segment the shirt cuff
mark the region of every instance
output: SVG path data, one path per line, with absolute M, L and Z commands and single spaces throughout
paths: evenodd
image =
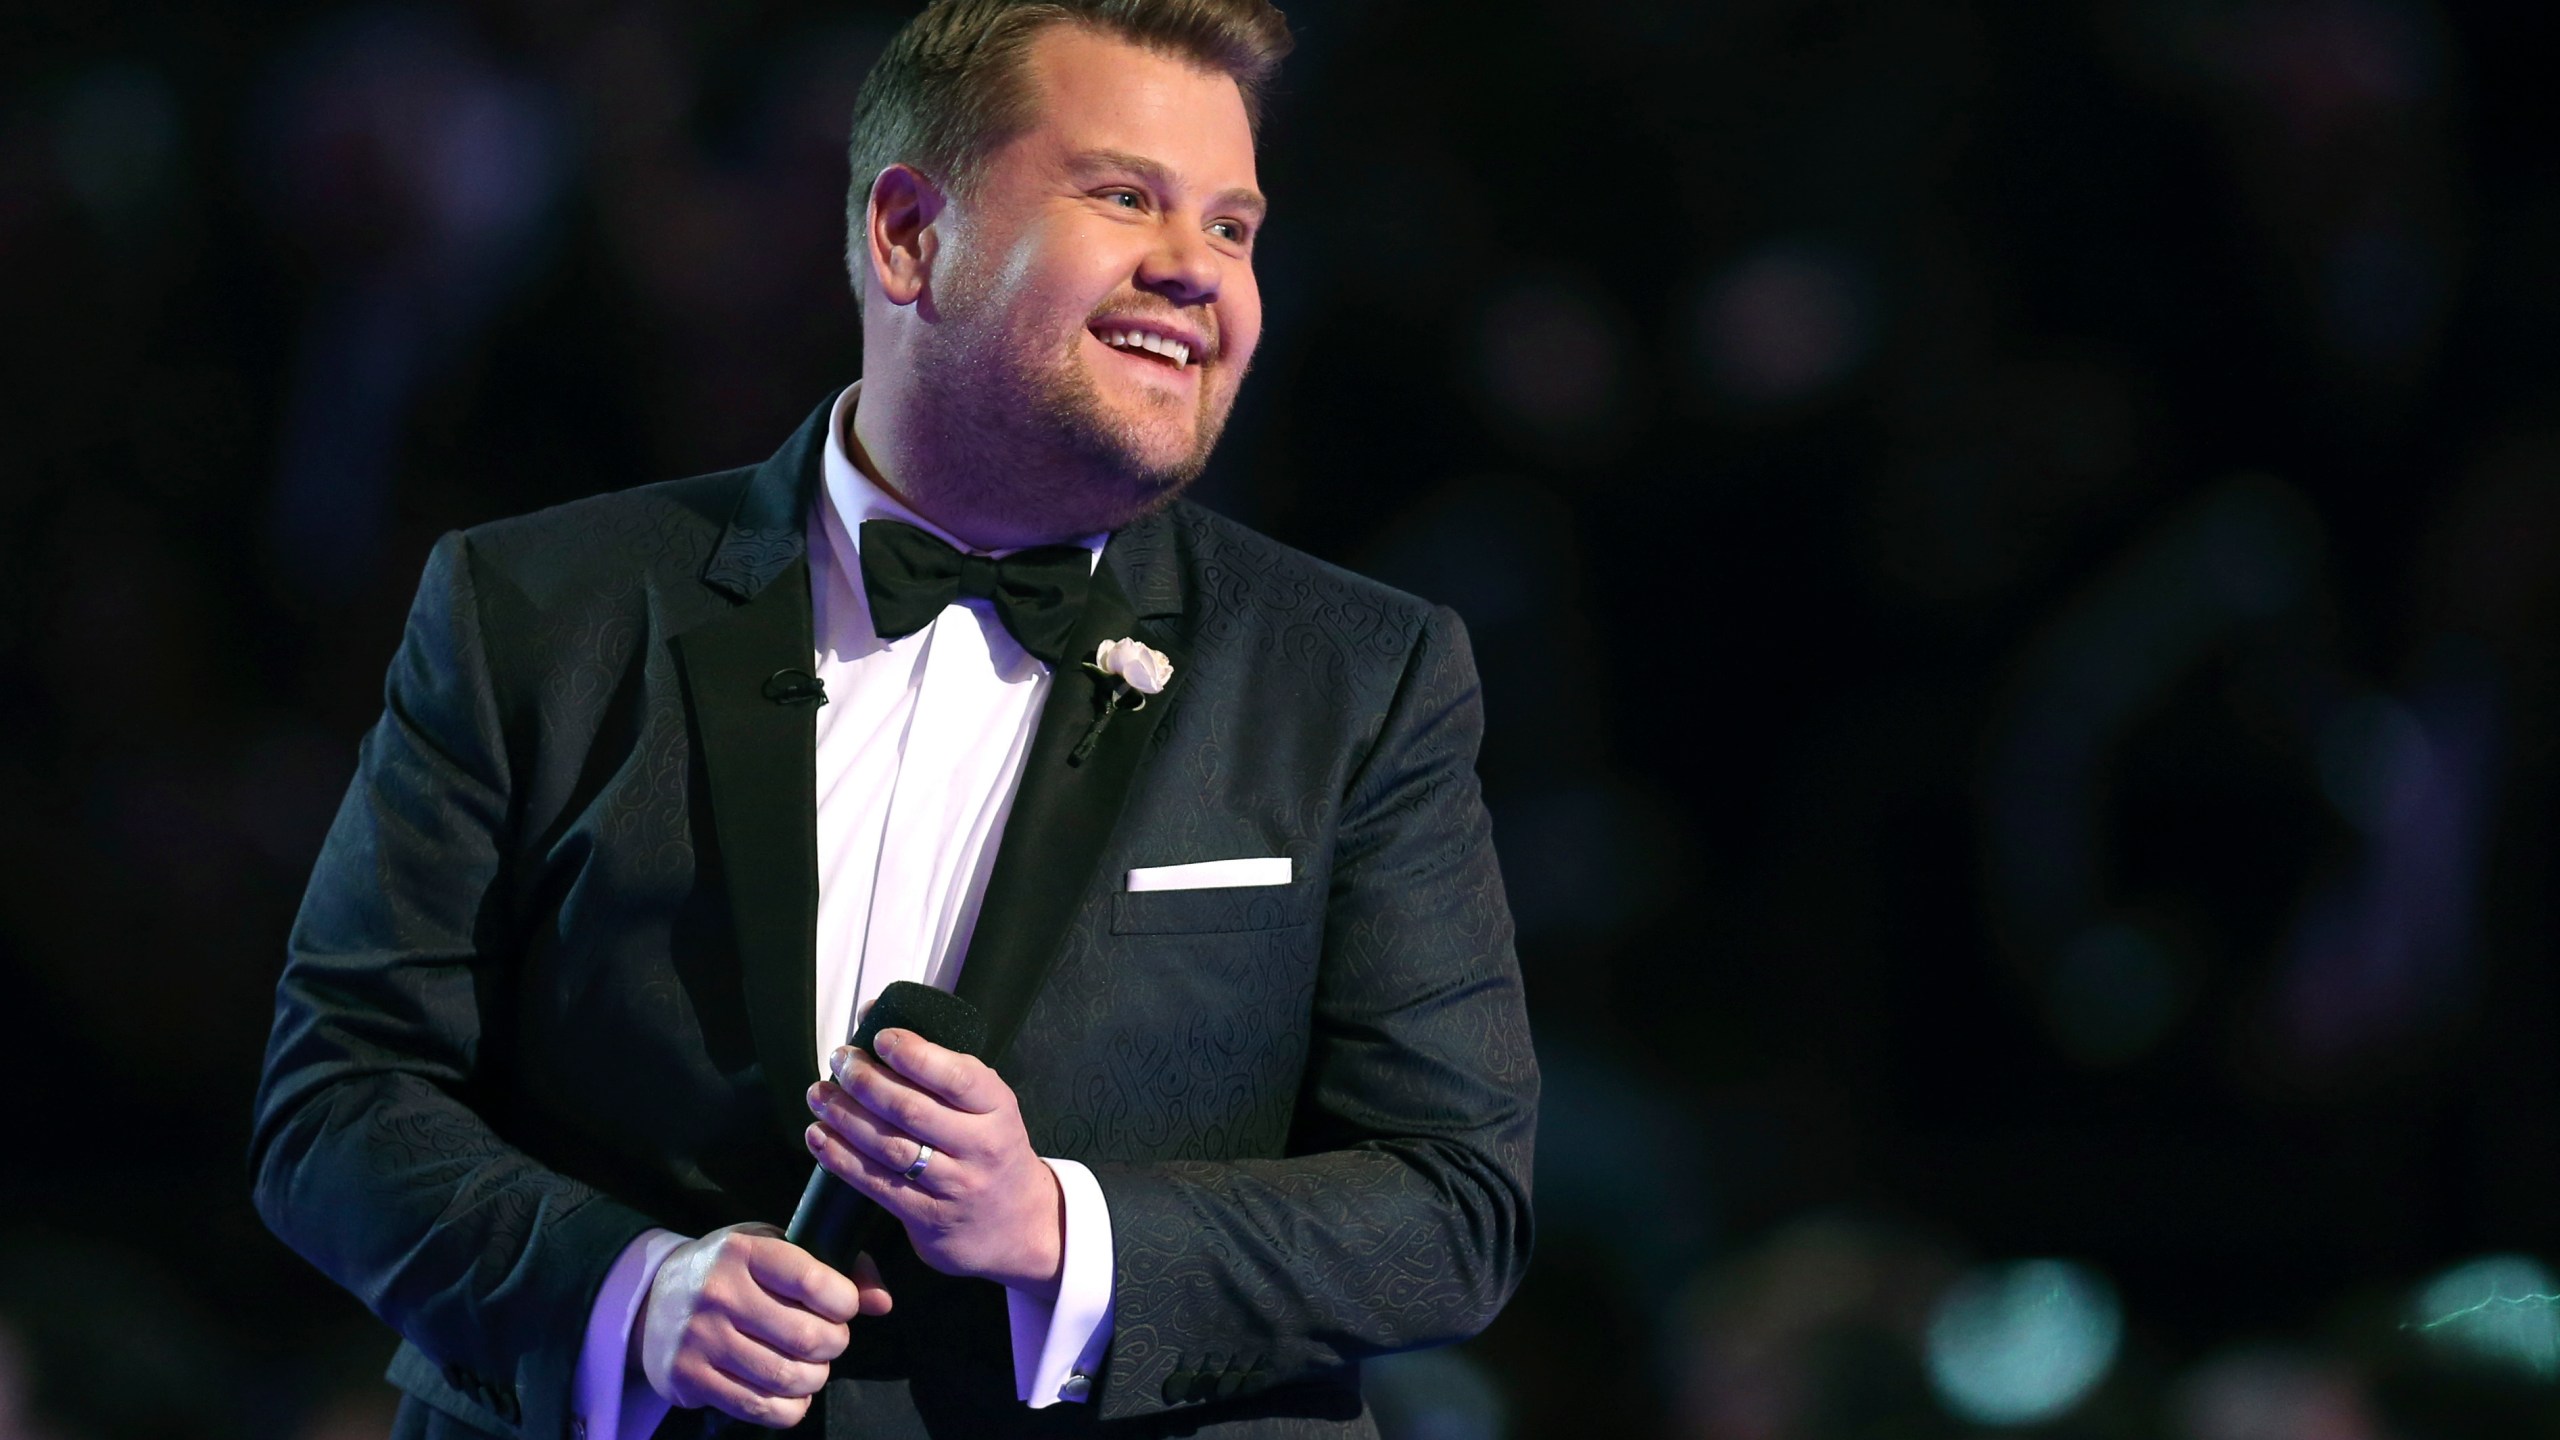
M 618 1257 L 601 1286 L 590 1315 L 573 1383 L 573 1433 L 585 1440 L 647 1440 L 671 1407 L 649 1387 L 642 1371 L 628 1364 L 634 1329 L 639 1322 L 656 1275 L 666 1256 L 687 1238 L 665 1229 L 651 1229 L 636 1237 Z
M 1061 1274 L 1055 1302 L 1045 1307 L 1038 1298 L 1008 1288 L 1007 1296 L 1018 1400 L 1037 1410 L 1061 1401 L 1082 1402 L 1090 1399 L 1094 1377 L 1110 1342 L 1113 1259 L 1111 1223 L 1103 1192 L 1089 1170 L 1079 1162 L 1043 1157 L 1058 1179 L 1064 1202 Z

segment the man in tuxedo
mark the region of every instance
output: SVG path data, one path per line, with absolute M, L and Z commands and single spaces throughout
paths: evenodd
M 274 1229 L 398 1329 L 402 1436 L 647 1436 L 672 1409 L 840 1436 L 997 1436 L 1077 1429 L 1251 1435 L 1374 1433 L 1357 1393 L 1362 1358 L 1474 1334 L 1509 1296 L 1529 1255 L 1528 1167 L 1537 1085 L 1505 904 L 1476 781 L 1478 682 L 1454 615 L 1287 549 L 1176 497 L 1205 464 L 1258 341 L 1253 102 L 1289 40 L 1268 0 L 938 0 L 892 41 L 857 103 L 848 257 L 863 317 L 864 372 L 761 466 L 626 491 L 446 536 L 433 551 L 372 732 L 291 937 L 252 1144 L 257 1202 Z M 874 996 L 900 978 L 956 991 L 987 1019 L 984 1061 L 892 1028 L 866 1056 L 843 1041 Z M 780 1236 L 813 1158 L 879 1208 L 849 1253 L 810 1254 Z

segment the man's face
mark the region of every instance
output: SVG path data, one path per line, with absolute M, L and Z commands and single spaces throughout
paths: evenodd
M 991 155 L 977 184 L 951 207 L 931 290 L 934 368 L 976 393 L 983 420 L 1071 452 L 1086 485 L 1118 486 L 1123 494 L 1046 498 L 1095 506 L 1094 521 L 1114 527 L 1168 497 L 1199 474 L 1228 415 L 1260 334 L 1261 310 L 1250 256 L 1263 213 L 1244 103 L 1232 78 L 1067 23 L 1037 36 L 1028 55 L 1034 122 Z

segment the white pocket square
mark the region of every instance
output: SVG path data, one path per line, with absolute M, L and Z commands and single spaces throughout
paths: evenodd
M 1232 859 L 1156 867 L 1135 868 L 1127 872 L 1126 889 L 1132 893 L 1140 892 L 1286 885 L 1292 878 L 1292 862 L 1288 856 Z

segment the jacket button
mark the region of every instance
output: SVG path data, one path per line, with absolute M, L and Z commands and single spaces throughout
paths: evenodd
M 1165 1402 L 1170 1405 L 1185 1403 L 1193 1398 L 1192 1389 L 1197 1376 L 1195 1371 L 1187 1370 L 1177 1370 L 1168 1376 L 1163 1385 L 1162 1395 Z
M 1245 1379 L 1245 1372 L 1232 1370 L 1218 1377 L 1215 1390 L 1216 1398 L 1227 1399 L 1235 1395 Z

